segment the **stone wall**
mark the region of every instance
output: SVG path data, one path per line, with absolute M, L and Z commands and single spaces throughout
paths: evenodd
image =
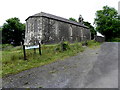
M 71 24 L 66 22 L 64 22 L 57 20 L 44 17 L 31 17 L 33 18 L 29 18 L 26 22 L 26 28 L 24 44 L 27 45 L 33 45 L 37 44 L 42 41 L 42 43 L 47 44 L 60 43 L 58 42 L 65 41 L 73 42 L 77 41 L 79 42 L 81 41 L 90 40 L 90 30 L 88 28 L 76 25 Z
M 58 43 L 62 41 L 66 41 L 73 42 L 78 41 L 78 42 L 86 40 L 90 40 L 90 31 L 86 28 L 75 25 L 60 21 L 47 18 L 43 17 L 43 37 L 44 37 L 43 39 L 43 43 L 48 44 L 54 43 Z
M 30 45 L 39 44 L 37 43 L 41 42 L 42 36 L 42 17 L 38 18 L 29 18 L 26 22 L 26 26 L 25 37 L 24 44 L 26 45 Z

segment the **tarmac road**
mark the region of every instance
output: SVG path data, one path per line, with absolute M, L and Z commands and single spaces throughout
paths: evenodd
M 118 88 L 118 43 L 117 43 L 105 42 L 107 43 L 103 43 L 100 48 L 90 49 L 92 48 L 87 48 L 84 52 L 80 53 L 75 56 L 68 58 L 64 60 L 59 60 L 55 62 L 48 65 L 43 66 L 24 71 L 18 74 L 9 76 L 10 77 L 3 78 L 3 88 Z

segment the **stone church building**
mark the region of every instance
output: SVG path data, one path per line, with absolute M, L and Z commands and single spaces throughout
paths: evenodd
M 49 44 L 58 43 L 62 41 L 68 41 L 72 43 L 76 41 L 81 42 L 81 41 L 90 40 L 91 38 L 91 34 L 89 28 L 80 22 L 75 22 L 61 17 L 46 13 L 42 12 L 37 14 L 36 14 L 32 16 L 29 16 L 26 20 L 26 27 L 25 36 L 24 45 L 38 45 L 38 43 Z

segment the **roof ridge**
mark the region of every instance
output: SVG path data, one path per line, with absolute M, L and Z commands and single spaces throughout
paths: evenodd
M 88 27 L 83 24 L 82 24 L 78 22 L 73 21 L 62 17 L 51 14 L 43 12 L 39 12 L 41 13 L 38 13 L 28 17 L 26 20 L 30 18 L 31 17 L 45 17 L 50 18 L 61 21 L 73 24 L 77 25 L 88 28 Z

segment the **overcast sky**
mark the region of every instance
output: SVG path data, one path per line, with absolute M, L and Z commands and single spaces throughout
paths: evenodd
M 81 14 L 83 16 L 84 20 L 89 22 L 93 24 L 95 16 L 95 12 L 98 10 L 102 9 L 103 6 L 107 5 L 111 7 L 114 7 L 117 11 L 118 9 L 118 1 L 120 1 L 120 0 L 1 0 L 0 3 L 0 26 L 2 26 L 8 18 L 17 17 L 21 20 L 22 23 L 25 23 L 25 20 L 27 17 L 37 13 L 44 12 L 59 16 L 63 17 L 68 19 L 68 18 L 72 17 L 76 19 L 78 19 L 79 15 Z

